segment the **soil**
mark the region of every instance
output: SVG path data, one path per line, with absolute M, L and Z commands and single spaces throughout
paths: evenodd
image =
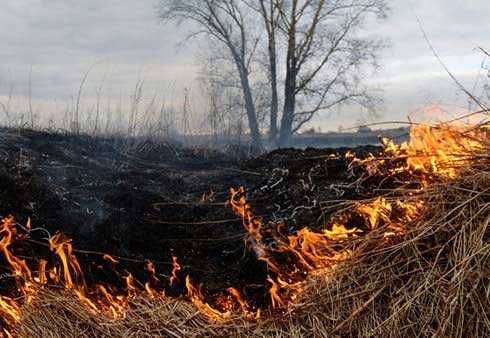
M 238 160 L 224 154 L 201 149 L 185 149 L 176 145 L 156 142 L 30 131 L 17 131 L 2 129 L 0 135 L 0 216 L 12 215 L 23 225 L 30 216 L 33 227 L 46 229 L 51 235 L 61 231 L 73 240 L 74 248 L 85 251 L 75 253 L 89 272 L 87 278 L 94 281 L 112 273 L 98 252 L 126 258 L 121 260 L 119 271 L 126 270 L 134 274 L 137 280 L 144 281 L 149 279 L 145 260 L 153 260 L 160 279 L 167 280 L 172 270 L 172 255 L 176 256 L 182 267 L 177 287 L 167 287 L 167 292 L 176 295 L 183 293 L 185 276 L 189 274 L 194 282 L 203 284 L 208 295 L 215 295 L 231 285 L 260 302 L 266 302 L 264 289 L 268 269 L 246 247 L 243 239 L 246 233 L 241 221 L 226 203 L 230 197 L 230 188 L 245 187 L 247 200 L 256 214 L 262 216 L 265 221 L 284 222 L 287 231 L 291 233 L 302 227 L 319 228 L 328 214 L 321 210 L 328 202 L 345 198 L 362 198 L 362 192 L 349 185 L 353 180 L 348 169 L 348 161 L 342 156 L 349 150 L 361 156 L 379 152 L 381 148 L 369 146 L 353 149 L 281 149 L 253 158 Z M 46 243 L 44 231 L 34 231 L 28 248 L 18 248 L 27 258 L 49 251 L 46 247 L 38 243 Z

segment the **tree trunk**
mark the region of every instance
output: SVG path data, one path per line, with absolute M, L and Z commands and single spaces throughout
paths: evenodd
M 254 147 L 261 148 L 261 137 L 257 119 L 256 114 L 254 103 L 246 68 L 242 65 L 239 72 L 241 84 L 245 105 L 251 137 L 251 145 Z
M 269 43 L 270 72 L 271 82 L 271 96 L 270 119 L 269 141 L 274 145 L 277 141 L 277 129 L 278 107 L 278 102 L 277 79 L 276 51 L 275 46 L 275 39 L 271 39 Z
M 288 145 L 289 139 L 292 133 L 296 101 L 297 74 L 298 68 L 297 69 L 296 42 L 296 20 L 297 0 L 292 2 L 292 6 L 290 18 L 290 25 L 288 31 L 288 47 L 286 61 L 286 73 L 284 97 L 284 105 L 280 131 L 279 144 L 280 147 L 284 147 Z
M 285 98 L 282 118 L 281 123 L 279 142 L 279 147 L 287 147 L 292 131 L 293 126 L 295 109 L 296 97 L 295 93 L 296 87 L 296 75 L 289 71 L 286 77 L 285 90 Z
M 241 86 L 242 91 L 243 95 L 249 128 L 251 136 L 251 146 L 255 148 L 261 148 L 261 137 L 256 114 L 252 91 L 250 85 L 248 74 L 248 70 L 243 55 L 240 55 L 233 44 L 228 39 L 227 45 L 230 50 L 232 55 L 239 74 Z

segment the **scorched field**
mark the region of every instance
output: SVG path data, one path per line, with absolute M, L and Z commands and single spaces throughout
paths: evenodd
M 237 160 L 221 154 L 197 149 L 191 150 L 169 144 L 24 131 L 0 130 L 0 216 L 0 313 L 1 337 L 16 337 L 414 337 L 490 336 L 490 254 L 489 233 L 490 211 L 490 141 L 486 126 L 439 125 L 411 127 L 409 142 L 399 145 L 381 138 L 380 145 L 350 149 L 281 149 L 253 158 Z

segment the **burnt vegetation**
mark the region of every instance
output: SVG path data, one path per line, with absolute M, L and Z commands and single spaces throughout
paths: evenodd
M 232 159 L 222 154 L 187 149 L 169 144 L 139 143 L 131 139 L 121 140 L 28 131 L 2 131 L 4 193 L 0 203 L 14 216 L 2 218 L 0 247 L 4 257 L 0 303 L 5 334 L 43 336 L 47 329 L 63 336 L 66 329 L 81 334 L 124 337 L 128 332 L 169 332 L 176 337 L 267 337 L 392 335 L 397 336 L 463 335 L 467 326 L 483 337 L 490 329 L 485 323 L 488 293 L 488 221 L 487 170 L 488 128 L 484 125 L 464 127 L 441 124 L 437 126 L 417 126 L 410 129 L 411 142 L 398 145 L 387 139 L 381 139 L 383 147 L 368 146 L 351 149 L 280 149 L 254 158 Z M 52 326 L 53 319 L 65 317 L 64 326 Z M 151 321 L 137 321 L 145 310 Z M 113 321 L 113 326 L 104 324 L 105 319 Z
M 143 79 L 138 81 L 127 103 L 121 96 L 115 108 L 107 91 L 107 108 L 103 108 L 105 74 L 96 92 L 95 103 L 83 106 L 84 86 L 94 65 L 83 76 L 72 108 L 67 107 L 59 124 L 43 121 L 33 106 L 30 68 L 26 113 L 13 111 L 13 86 L 0 103 L 6 126 L 0 128 L 0 338 L 25 337 L 250 337 L 254 338 L 339 337 L 441 337 L 490 336 L 490 170 L 489 86 L 485 83 L 479 96 L 468 91 L 442 62 L 421 26 L 424 38 L 445 70 L 470 102 L 466 115 L 438 124 L 391 121 L 402 128 L 371 130 L 382 122 L 324 134 L 319 128 L 305 129 L 316 116 L 350 105 L 375 115 L 381 100 L 366 82 L 384 46 L 383 40 L 363 32 L 366 25 L 386 17 L 390 10 L 385 0 L 259 0 L 160 0 L 156 15 L 165 22 L 190 23 L 186 42 L 201 36 L 205 47 L 199 82 L 204 93 L 198 113 L 187 88 L 182 98 L 170 97 L 171 105 L 157 91 L 150 99 L 143 94 Z
M 263 216 L 265 221 L 286 222 L 291 231 L 307 224 L 321 224 L 322 211 L 319 202 L 339 197 L 338 185 L 348 184 L 349 176 L 347 169 L 348 161 L 341 156 L 348 149 L 305 149 L 282 149 L 251 159 L 236 159 L 221 153 L 188 149 L 173 144 L 144 142 L 131 144 L 132 140 L 47 133 L 27 130 L 15 132 L 3 129 L 1 133 L 2 141 L 0 148 L 3 156 L 1 174 L 2 193 L 0 201 L 5 216 L 12 214 L 20 224 L 25 224 L 29 217 L 33 225 L 47 230 L 50 235 L 62 232 L 73 240 L 74 248 L 95 253 L 79 255 L 79 259 L 89 266 L 102 261 L 102 253 L 123 258 L 120 266 L 145 281 L 147 260 L 155 261 L 161 275 L 168 278 L 172 270 L 172 255 L 176 256 L 183 266 L 179 274 L 182 281 L 188 273 L 198 282 L 204 282 L 208 293 L 217 295 L 231 285 L 247 291 L 263 305 L 269 302 L 266 290 L 267 268 L 244 245 L 245 230 L 240 219 L 229 206 L 230 188 L 247 187 L 247 197 L 257 214 Z M 377 146 L 356 149 L 361 156 L 381 151 Z M 47 236 L 44 231 L 33 233 L 34 240 L 41 241 Z M 182 283 L 177 289 L 169 288 L 170 294 L 180 295 L 184 287 Z M 40 248 L 32 242 L 34 251 Z M 329 158 L 329 153 L 340 157 Z

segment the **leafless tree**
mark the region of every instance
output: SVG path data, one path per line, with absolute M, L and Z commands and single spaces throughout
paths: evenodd
M 359 32 L 369 15 L 385 16 L 388 9 L 385 0 L 288 0 L 278 5 L 281 13 L 280 20 L 280 31 L 286 38 L 286 65 L 284 85 L 284 103 L 279 140 L 280 145 L 286 145 L 291 135 L 297 131 L 317 113 L 349 101 L 355 101 L 369 106 L 373 101 L 368 91 L 362 88 L 362 69 L 367 64 L 375 64 L 377 53 L 382 46 L 380 41 L 366 37 L 359 37 Z
M 161 0 L 161 6 L 160 17 L 165 21 L 178 20 L 179 22 L 188 21 L 195 23 L 197 28 L 187 37 L 189 38 L 199 35 L 205 35 L 214 43 L 218 43 L 225 46 L 233 61 L 239 76 L 242 94 L 244 99 L 253 146 L 260 146 L 261 140 L 259 127 L 250 80 L 250 66 L 256 50 L 258 40 L 251 36 L 252 27 L 248 9 L 241 0 Z
M 215 135 L 214 142 L 214 146 L 229 147 L 241 146 L 244 116 L 246 118 L 246 106 L 243 98 L 240 79 L 236 71 L 233 60 L 228 57 L 223 48 L 201 48 L 202 52 L 199 52 L 198 56 L 201 67 L 198 78 L 201 87 L 200 91 L 205 94 L 205 98 L 208 106 L 207 117 L 207 121 L 211 130 Z M 254 106 L 258 124 L 263 125 L 268 124 L 265 120 L 269 115 L 270 100 L 269 81 L 268 77 L 264 76 L 263 72 L 254 71 L 254 75 L 250 79 L 250 85 L 254 100 Z M 262 62 L 255 64 L 254 68 L 260 69 Z M 253 146 L 250 151 L 256 150 Z
M 270 85 L 270 116 L 269 139 L 271 143 L 275 143 L 277 136 L 278 128 L 277 124 L 278 118 L 279 99 L 278 98 L 278 71 L 277 42 L 277 33 L 281 17 L 282 9 L 284 5 L 284 0 L 248 0 L 247 5 L 261 15 L 267 36 L 268 64 L 268 69 Z
M 257 48 L 267 50 L 267 64 L 269 87 L 270 140 L 275 143 L 277 139 L 279 112 L 279 102 L 283 102 L 278 142 L 281 146 L 286 145 L 290 137 L 319 112 L 332 110 L 336 106 L 354 102 L 373 110 L 376 102 L 374 95 L 362 84 L 366 69 L 370 66 L 375 66 L 379 50 L 383 47 L 382 41 L 360 34 L 369 18 L 384 17 L 388 10 L 386 0 L 205 0 L 163 0 L 161 17 L 166 20 L 175 19 L 193 21 L 198 27 L 189 37 L 204 34 L 227 48 L 238 73 L 239 86 L 244 98 L 251 134 L 256 143 L 260 139 L 258 111 L 257 105 L 259 93 L 255 92 L 252 84 L 251 67 L 258 57 Z M 266 33 L 258 39 L 250 34 L 257 25 L 257 19 L 248 12 L 257 14 Z M 283 98 L 279 94 L 279 90 L 283 90 Z
M 198 56 L 201 62 L 201 69 L 198 78 L 206 97 L 208 107 L 207 116 L 207 120 L 213 136 L 213 146 L 218 146 L 222 141 L 233 142 L 233 137 L 238 136 L 231 133 L 232 129 L 240 122 L 242 113 L 245 109 L 240 81 L 236 73 L 233 61 L 228 58 L 222 48 L 206 49 Z

